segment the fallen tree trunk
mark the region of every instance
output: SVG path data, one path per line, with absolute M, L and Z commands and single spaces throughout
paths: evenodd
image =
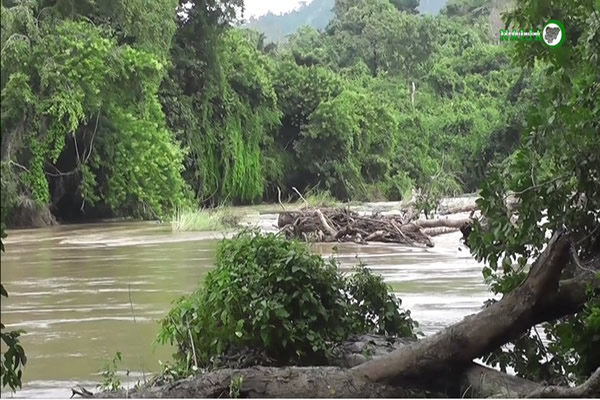
M 417 225 L 422 228 L 438 228 L 442 227 L 459 229 L 468 224 L 472 222 L 472 218 L 468 218 L 452 219 L 447 217 L 445 218 L 434 219 L 426 220 L 418 220 L 414 222 Z
M 427 228 L 423 229 L 423 232 L 427 235 L 431 237 L 443 235 L 451 233 L 459 232 L 460 230 L 456 228 L 443 227 L 440 227 L 436 228 Z
M 394 351 L 387 356 L 355 367 L 356 371 L 362 374 L 372 381 L 386 382 L 444 373 L 453 368 L 463 368 L 473 360 L 501 346 L 536 324 L 541 322 L 538 317 L 540 305 L 545 296 L 553 294 L 558 290 L 560 275 L 567 261 L 570 242 L 568 235 L 563 232 L 558 232 L 551 239 L 547 247 L 533 264 L 527 279 L 517 288 L 505 296 L 501 300 L 478 313 L 467 317 L 439 333 L 404 348 Z
M 283 368 L 267 367 L 254 367 L 239 370 L 225 369 L 203 374 L 162 387 L 148 387 L 129 392 L 125 391 L 102 393 L 96 396 L 106 398 L 121 398 L 126 397 L 139 398 L 280 398 L 402 398 L 425 397 L 423 390 L 411 390 L 396 386 L 382 385 L 357 376 L 350 370 L 337 367 L 287 367 Z
M 234 395 L 241 397 L 291 398 L 298 397 L 334 397 L 338 398 L 391 397 L 399 398 L 412 397 L 487 397 L 500 395 L 504 397 L 522 397 L 533 391 L 543 388 L 538 384 L 472 363 L 466 370 L 455 375 L 448 375 L 429 382 L 430 389 L 413 384 L 395 385 L 386 385 L 368 381 L 348 368 L 359 365 L 371 359 L 376 359 L 416 341 L 416 339 L 386 337 L 377 335 L 362 335 L 351 339 L 335 349 L 335 356 L 331 361 L 334 367 L 286 368 L 260 367 L 247 365 L 234 368 L 224 368 L 181 381 L 158 385 L 153 385 L 130 391 L 123 391 L 97 394 L 96 397 L 174 398 L 181 397 L 230 397 Z M 83 397 L 88 397 L 85 390 L 77 389 L 75 393 Z
M 506 374 L 472 362 L 468 367 L 455 373 L 437 377 L 433 380 L 429 380 L 425 386 L 429 386 L 430 394 L 436 393 L 454 397 L 488 397 L 499 396 L 511 398 L 524 396 L 535 390 L 542 388 L 542 386 L 528 380 Z M 362 335 L 348 341 L 339 347 L 338 357 L 332 360 L 332 365 L 351 368 L 362 364 L 370 360 L 375 360 L 385 356 L 394 351 L 418 342 L 417 339 L 407 338 L 392 338 L 376 335 Z
M 167 385 L 146 387 L 137 390 L 100 393 L 94 396 L 101 398 L 281 398 L 435 398 L 479 396 L 523 397 L 532 390 L 542 390 L 543 386 L 476 365 L 463 374 L 467 387 L 461 392 L 454 391 L 456 384 L 451 384 L 449 378 L 446 382 L 451 390 L 445 393 L 442 387 L 438 390 L 428 390 L 416 385 L 389 385 L 372 382 L 355 374 L 352 370 L 336 367 L 254 367 L 242 369 L 224 369 L 199 375 Z
M 533 264 L 527 278 L 521 285 L 497 302 L 478 313 L 467 317 L 437 334 L 413 343 L 402 342 L 380 357 L 369 360 L 363 359 L 355 352 L 351 358 L 344 358 L 344 364 L 353 368 L 325 367 L 300 368 L 296 367 L 278 368 L 255 367 L 238 370 L 234 369 L 219 370 L 159 387 L 149 387 L 127 394 L 133 397 L 222 397 L 228 394 L 243 397 L 370 397 L 463 396 L 470 391 L 474 396 L 499 397 L 520 397 L 555 394 L 572 395 L 587 393 L 597 387 L 596 373 L 587 383 L 578 388 L 545 388 L 535 383 L 514 377 L 474 364 L 473 360 L 503 345 L 539 323 L 579 311 L 586 298 L 585 286 L 579 276 L 560 283 L 561 273 L 569 261 L 569 249 L 571 241 L 567 233 L 559 231 L 553 235 L 546 248 Z M 598 278 L 590 270 L 585 277 L 588 287 L 598 288 Z M 556 308 L 559 301 L 569 304 Z M 122 392 L 109 396 L 123 396 Z
M 478 211 L 479 207 L 476 202 L 480 197 L 477 195 L 472 195 L 470 196 L 444 199 L 438 207 L 437 212 L 440 215 L 446 215 Z M 514 194 L 510 193 L 509 194 L 504 201 L 508 211 L 512 213 L 517 212 L 519 208 L 520 200 Z

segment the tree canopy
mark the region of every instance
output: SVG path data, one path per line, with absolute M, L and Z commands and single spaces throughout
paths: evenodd
M 243 6 L 241 1 L 217 1 L 195 6 L 164 0 L 145 8 L 144 3 L 114 1 L 110 3 L 50 1 L 40 2 L 3 2 L 2 24 L 2 157 L 5 180 L 10 181 L 9 223 L 19 225 L 22 215 L 46 208 L 60 220 L 109 216 L 160 218 L 187 204 L 245 204 L 274 199 L 278 190 L 290 194 L 291 188 L 324 190 L 341 199 L 400 199 L 416 188 L 426 192 L 432 201 L 441 195 L 476 190 L 489 164 L 505 158 L 516 146 L 540 67 L 522 69 L 510 58 L 508 47 L 496 45 L 487 28 L 487 14 L 452 11 L 472 8 L 449 4 L 442 16 L 433 17 L 416 14 L 417 2 L 338 0 L 333 7 L 333 18 L 324 31 L 303 27 L 283 45 L 268 44 L 264 35 L 231 25 Z

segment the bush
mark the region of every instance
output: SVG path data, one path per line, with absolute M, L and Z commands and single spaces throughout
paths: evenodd
M 208 274 L 203 288 L 181 299 L 162 321 L 158 342 L 178 345 L 175 360 L 186 368 L 195 366 L 206 368 L 212 366 L 220 355 L 247 348 L 264 353 L 278 365 L 313 365 L 326 364 L 333 343 L 339 343 L 354 334 L 374 333 L 412 337 L 415 324 L 410 317 L 410 313 L 401 311 L 397 299 L 391 295 L 381 277 L 372 275 L 366 267 L 360 265 L 351 276 L 342 275 L 333 259 L 325 260 L 318 255 L 310 254 L 307 248 L 299 242 L 286 240 L 278 235 L 244 231 L 235 238 L 221 242 L 217 251 L 216 268 Z

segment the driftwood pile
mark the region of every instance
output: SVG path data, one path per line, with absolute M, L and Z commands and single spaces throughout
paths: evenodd
M 335 208 L 321 209 L 306 208 L 300 211 L 287 211 L 279 213 L 278 226 L 287 237 L 307 241 L 330 242 L 353 242 L 363 244 L 370 242 L 396 243 L 414 246 L 422 246 L 433 247 L 432 236 L 455 232 L 468 225 L 471 220 L 470 218 L 457 219 L 444 218 L 428 220 L 415 220 L 412 212 L 406 212 L 396 215 L 382 215 L 378 213 L 368 216 L 361 215 L 348 209 Z

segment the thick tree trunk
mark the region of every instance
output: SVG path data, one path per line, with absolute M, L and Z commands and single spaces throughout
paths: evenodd
M 472 196 L 444 199 L 437 210 L 439 215 L 445 215 L 454 214 L 477 211 L 479 207 L 476 202 L 480 198 L 477 194 Z M 513 213 L 519 210 L 519 199 L 512 194 L 509 194 L 505 201 L 506 206 L 509 212 Z
M 123 391 L 100 394 L 96 397 L 108 397 L 117 398 L 122 397 L 145 398 L 219 398 L 223 397 L 272 398 L 399 398 L 424 397 L 426 393 L 422 390 L 412 390 L 401 387 L 384 385 L 371 382 L 354 374 L 352 370 L 335 367 L 288 367 L 284 368 L 266 367 L 253 367 L 239 370 L 225 369 L 203 374 L 162 387 L 150 387 L 128 393 Z
M 414 222 L 417 225 L 422 228 L 438 228 L 442 227 L 459 229 L 472 222 L 472 218 L 466 218 L 454 219 L 446 217 L 446 218 L 433 219 L 427 220 L 418 220 Z
M 569 238 L 567 234 L 560 232 L 552 237 L 546 249 L 534 263 L 526 281 L 498 302 L 477 314 L 469 316 L 439 333 L 404 348 L 397 350 L 382 358 L 365 363 L 355 368 L 358 373 L 362 374 L 372 381 L 381 382 L 398 381 L 403 379 L 427 376 L 434 374 L 445 373 L 452 368 L 462 368 L 478 357 L 506 343 L 530 327 L 540 322 L 537 316 L 544 297 L 555 293 L 558 289 L 560 274 L 568 259 Z
M 523 397 L 532 392 L 543 391 L 543 387 L 532 382 L 498 372 L 475 364 L 464 373 L 461 378 L 453 382 L 448 378 L 429 383 L 434 389 L 425 389 L 416 385 L 388 385 L 371 382 L 355 374 L 352 370 L 336 367 L 288 367 L 284 368 L 264 367 L 254 367 L 242 369 L 224 369 L 204 374 L 162 386 L 145 387 L 139 390 L 99 393 L 94 397 L 109 398 L 228 398 L 232 397 L 247 398 L 400 398 L 491 397 Z M 463 389 L 457 391 L 457 383 L 463 383 Z
M 494 396 L 509 397 L 522 397 L 543 387 L 535 383 L 472 363 L 465 371 L 437 378 L 424 385 L 416 381 L 412 384 L 388 385 L 371 382 L 353 372 L 349 367 L 361 364 L 368 359 L 380 357 L 395 349 L 407 345 L 407 339 L 397 339 L 371 335 L 365 335 L 350 341 L 341 347 L 342 353 L 334 362 L 338 367 L 316 367 L 304 368 L 294 367 L 280 368 L 268 367 L 226 368 L 196 376 L 196 377 L 167 384 L 145 387 L 137 390 L 106 393 L 99 393 L 94 397 L 111 398 L 123 397 L 142 398 L 184 398 L 199 397 L 204 398 L 233 397 L 294 398 L 298 397 L 311 398 L 321 397 L 352 398 L 391 397 L 395 398 L 418 397 L 490 397 Z M 83 397 L 90 397 L 84 389 L 78 388 L 72 391 Z
M 440 227 L 436 228 L 427 228 L 423 229 L 423 233 L 431 237 L 443 235 L 451 233 L 454 233 L 459 231 L 460 230 L 456 228 L 444 227 Z

